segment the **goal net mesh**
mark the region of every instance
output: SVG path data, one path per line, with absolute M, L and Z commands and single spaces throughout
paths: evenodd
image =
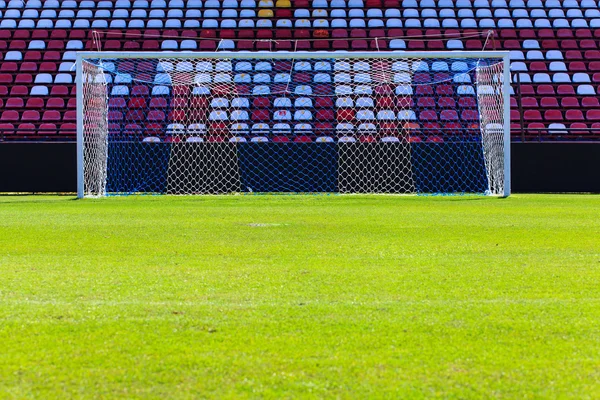
M 297 192 L 387 193 L 451 194 L 455 193 L 502 194 L 504 185 L 504 126 L 510 122 L 504 120 L 503 61 L 497 58 L 339 58 L 317 53 L 307 58 L 289 59 L 226 55 L 217 58 L 171 57 L 162 58 L 84 59 L 82 63 L 82 97 L 84 168 L 84 191 L 87 196 L 144 193 L 185 194 L 209 194 L 251 192 Z

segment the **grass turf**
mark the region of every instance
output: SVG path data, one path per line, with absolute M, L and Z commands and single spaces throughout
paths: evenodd
M 0 398 L 242 398 L 246 397 L 433 398 L 600 398 L 600 196 L 518 195 L 505 199 L 466 197 L 320 196 L 142 197 L 77 201 L 64 197 L 0 197 Z

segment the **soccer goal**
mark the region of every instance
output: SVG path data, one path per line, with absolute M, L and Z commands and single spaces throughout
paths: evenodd
M 475 194 L 505 196 L 510 195 L 510 167 L 509 60 L 507 52 L 384 52 L 362 53 L 318 52 L 193 53 L 175 52 L 79 52 L 77 58 L 78 197 L 149 193 L 158 194 L 293 193 L 344 193 Z

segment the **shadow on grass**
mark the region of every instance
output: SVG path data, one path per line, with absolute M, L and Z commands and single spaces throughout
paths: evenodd
M 48 203 L 69 201 L 78 200 L 75 194 L 67 193 L 19 193 L 0 193 L 0 205 L 9 204 L 44 203 Z

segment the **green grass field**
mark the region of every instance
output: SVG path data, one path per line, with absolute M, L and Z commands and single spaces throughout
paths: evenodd
M 0 196 L 0 399 L 125 398 L 432 398 L 600 398 L 600 196 L 542 195 L 516 195 L 508 199 L 469 197 L 319 196 L 134 197 L 77 201 L 67 197 Z

